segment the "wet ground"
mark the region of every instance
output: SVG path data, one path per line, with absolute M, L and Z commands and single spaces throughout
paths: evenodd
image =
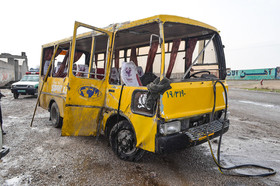
M 49 113 L 41 108 L 38 109 L 32 129 L 29 127 L 36 100 L 33 96 L 22 96 L 15 100 L 9 90 L 1 90 L 7 97 L 1 101 L 4 120 L 4 129 L 8 132 L 4 137 L 4 144 L 10 148 L 10 153 L 0 161 L 0 185 L 278 185 L 280 181 L 279 174 L 266 178 L 248 178 L 223 175 L 217 169 L 211 157 L 207 143 L 206 144 L 168 155 L 157 155 L 148 152 L 139 163 L 126 162 L 118 159 L 111 150 L 106 139 L 101 136 L 97 141 L 95 137 L 61 137 L 60 130 L 52 127 L 49 119 Z M 221 162 L 226 166 L 244 163 L 255 163 L 271 167 L 280 172 L 280 94 L 248 91 L 232 88 L 229 92 L 230 117 L 231 123 L 229 131 L 223 137 Z M 245 170 L 246 173 L 255 173 L 255 170 Z M 214 149 L 218 146 L 214 143 Z

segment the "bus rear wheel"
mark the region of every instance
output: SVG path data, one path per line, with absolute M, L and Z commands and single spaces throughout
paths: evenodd
M 136 147 L 136 137 L 133 129 L 129 122 L 125 120 L 123 120 L 116 124 L 112 129 L 110 133 L 109 140 L 113 151 L 120 159 L 128 161 L 136 161 L 140 160 L 143 156 L 145 152 L 141 149 Z
M 55 102 L 51 105 L 50 114 L 50 119 L 52 123 L 55 128 L 61 128 L 62 126 L 62 117 L 60 117 L 59 109 L 56 103 Z

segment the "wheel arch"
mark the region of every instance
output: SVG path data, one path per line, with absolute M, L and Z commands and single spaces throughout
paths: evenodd
M 51 107 L 53 103 L 56 103 L 58 105 L 54 99 L 51 99 L 48 106 L 48 111 L 50 112 Z
M 145 152 L 144 150 L 136 146 L 137 144 L 137 139 L 136 135 L 135 130 L 131 122 L 126 117 L 122 116 L 122 120 L 118 120 L 120 121 L 116 123 L 118 124 L 113 125 L 109 134 L 109 139 L 110 145 L 114 153 L 122 160 L 129 161 L 134 161 L 132 162 L 138 161 L 142 158 Z
M 121 114 L 119 116 L 119 120 L 118 118 L 118 114 L 114 114 L 112 115 L 107 119 L 105 127 L 105 131 L 104 132 L 106 137 L 109 139 L 110 132 L 114 125 L 121 121 L 125 120 L 128 121 L 132 128 L 135 134 L 134 126 L 133 128 L 133 126 L 128 118 Z

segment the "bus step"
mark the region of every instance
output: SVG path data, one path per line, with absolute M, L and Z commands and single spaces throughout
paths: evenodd
M 216 120 L 212 122 L 211 123 L 208 127 L 208 123 L 206 124 L 191 128 L 186 132 L 184 133 L 193 141 L 200 141 L 204 139 L 206 139 L 206 133 L 208 129 L 208 136 L 212 136 L 215 133 L 221 130 L 222 128 L 223 123 L 219 120 Z M 224 128 L 227 128 L 229 126 L 229 122 L 227 121 L 225 124 Z

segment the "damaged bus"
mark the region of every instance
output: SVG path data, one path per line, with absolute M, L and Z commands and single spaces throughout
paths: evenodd
M 227 131 L 229 127 L 229 122 L 227 118 L 223 117 L 226 113 L 226 103 L 225 92 L 222 85 L 217 85 L 214 95 L 213 88 L 216 81 L 221 81 L 226 88 L 226 66 L 222 42 L 218 30 L 210 25 L 194 20 L 177 16 L 163 15 L 159 15 L 135 21 L 115 24 L 102 29 L 75 21 L 73 37 L 50 43 L 42 46 L 40 74 L 40 86 L 39 105 L 50 112 L 50 120 L 55 127 L 61 127 L 62 136 L 97 136 L 101 134 L 107 137 L 114 152 L 121 160 L 136 161 L 142 157 L 145 151 L 157 153 L 167 153 L 198 145 L 207 141 L 207 136 L 211 139 Z M 213 111 L 214 98 L 215 106 Z

